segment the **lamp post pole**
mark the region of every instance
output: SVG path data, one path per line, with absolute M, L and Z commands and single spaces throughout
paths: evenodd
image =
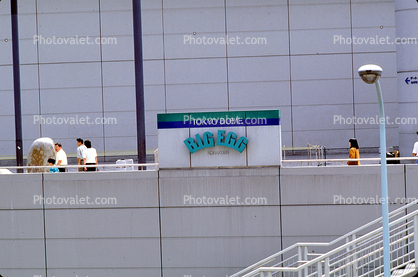
M 385 118 L 383 102 L 380 84 L 379 79 L 375 83 L 376 88 L 379 107 L 379 115 L 380 123 L 379 121 L 380 137 L 380 144 L 381 166 L 381 179 L 382 205 L 382 214 L 383 236 L 383 247 L 384 269 L 384 277 L 391 277 L 390 268 L 390 252 L 389 233 L 388 198 L 387 168 L 386 155 L 386 145 L 385 122 Z
M 368 64 L 359 68 L 358 72 L 363 81 L 368 84 L 375 84 L 377 94 L 379 109 L 379 118 L 380 140 L 381 169 L 381 184 L 382 204 L 383 248 L 383 257 L 384 277 L 391 277 L 390 254 L 390 242 L 389 231 L 388 192 L 387 173 L 386 150 L 385 118 L 382 94 L 379 79 L 382 73 L 382 68 L 376 65 Z

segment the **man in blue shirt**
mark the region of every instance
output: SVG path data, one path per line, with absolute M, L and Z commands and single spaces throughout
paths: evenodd
M 84 161 L 83 154 L 84 150 L 88 149 L 87 148 L 83 143 L 83 139 L 82 138 L 78 138 L 76 139 L 77 143 L 77 155 L 78 165 L 83 165 L 84 165 Z M 85 171 L 85 168 L 82 166 L 83 167 L 79 167 L 78 170 L 80 172 Z

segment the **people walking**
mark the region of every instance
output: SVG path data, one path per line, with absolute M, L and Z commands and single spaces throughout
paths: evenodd
M 96 149 L 91 147 L 91 141 L 89 140 L 85 140 L 84 143 L 86 147 L 86 148 L 83 152 L 84 164 L 87 165 L 98 165 L 97 154 L 97 153 Z M 98 168 L 96 167 L 85 167 L 85 170 L 88 171 L 96 171 L 96 168 L 98 172 Z
M 349 149 L 350 147 L 349 158 L 352 159 L 358 159 L 360 158 L 359 153 L 359 146 L 357 141 L 355 138 L 351 138 L 350 140 L 349 138 Z M 347 164 L 350 165 L 360 165 L 360 161 L 347 161 Z
M 418 141 L 414 143 L 413 151 L 412 153 L 415 158 L 418 154 Z M 418 164 L 418 158 L 416 161 L 415 159 L 415 164 Z M 417 134 L 417 141 L 418 139 L 418 131 L 416 132 Z
M 83 154 L 84 150 L 86 150 L 87 149 L 85 145 L 83 144 L 84 142 L 82 138 L 77 138 L 76 141 L 78 147 L 77 148 L 77 159 L 78 165 L 84 165 L 84 161 Z M 80 172 L 85 171 L 85 167 L 83 166 L 82 166 L 78 168 L 79 173 Z
M 64 166 L 68 165 L 67 158 L 67 156 L 65 152 L 62 148 L 62 147 L 61 143 L 57 142 L 59 143 L 55 143 L 56 159 L 56 166 Z M 62 168 L 58 168 L 60 172 L 66 172 L 66 168 L 64 167 Z

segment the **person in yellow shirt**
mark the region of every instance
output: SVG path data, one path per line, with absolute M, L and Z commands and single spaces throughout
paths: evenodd
M 359 146 L 357 141 L 355 138 L 351 138 L 350 140 L 349 138 L 349 149 L 350 147 L 349 158 L 352 159 L 358 159 L 360 158 L 359 153 Z M 347 164 L 350 165 L 360 165 L 360 161 L 347 161 Z
M 55 143 L 56 159 L 56 166 L 63 166 L 68 165 L 67 156 L 65 152 L 62 148 L 62 147 L 61 143 L 57 142 L 59 143 Z M 59 170 L 59 172 L 66 172 L 66 168 L 58 168 Z

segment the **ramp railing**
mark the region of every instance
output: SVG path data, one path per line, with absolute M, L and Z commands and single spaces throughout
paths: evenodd
M 376 277 L 383 276 L 383 246 L 381 217 L 328 243 L 297 243 L 250 266 L 230 276 L 231 277 L 251 277 L 255 276 L 266 277 L 309 277 L 314 276 L 337 277 L 358 277 L 371 276 Z M 415 262 L 415 251 L 418 247 L 418 199 L 390 213 L 389 220 L 391 267 L 392 271 L 405 267 Z M 317 253 L 318 249 L 324 253 Z

